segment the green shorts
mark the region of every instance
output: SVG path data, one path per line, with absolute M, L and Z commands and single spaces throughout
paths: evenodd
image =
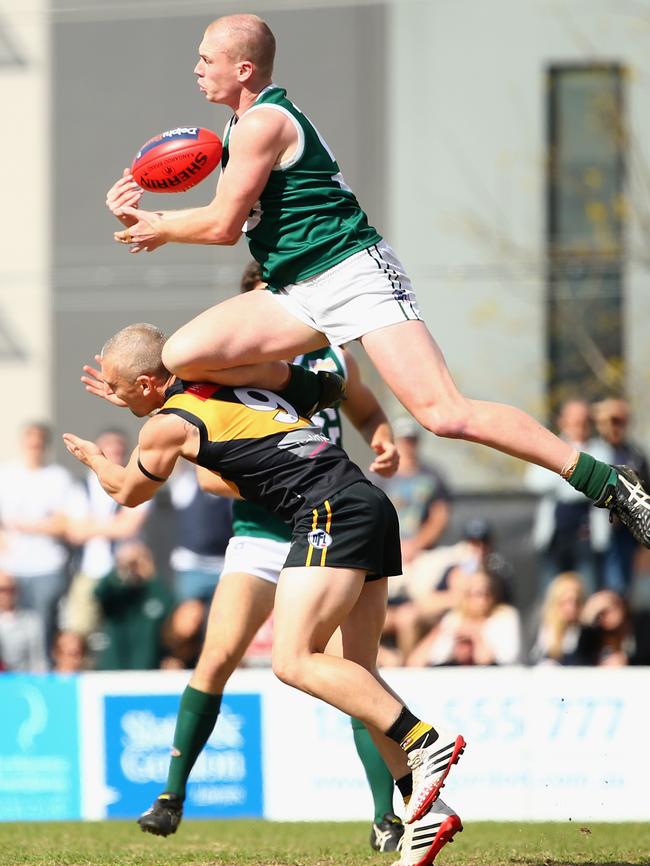
M 318 506 L 299 515 L 293 527 L 291 545 L 284 567 L 323 567 L 364 569 L 367 573 L 367 579 L 375 579 L 402 574 L 398 516 L 393 505 L 382 491 L 367 481 L 358 481 L 338 492 Z

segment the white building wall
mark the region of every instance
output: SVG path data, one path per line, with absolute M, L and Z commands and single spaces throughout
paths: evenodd
M 636 158 L 650 169 L 650 113 L 646 110 L 650 68 L 650 2 L 628 3 L 623 0 L 524 0 L 419 0 L 391 3 L 389 21 L 391 84 L 385 100 L 390 119 L 390 238 L 413 277 L 423 314 L 443 349 L 458 384 L 470 396 L 514 403 L 545 422 L 545 283 L 543 259 L 545 239 L 546 69 L 554 63 L 620 62 L 630 71 L 624 97 Z M 637 418 L 637 439 L 650 447 L 650 405 L 645 399 L 650 371 L 650 344 L 642 324 L 650 319 L 649 269 L 630 261 L 626 280 L 625 335 L 629 392 Z M 430 456 L 445 464 L 457 487 L 516 487 L 523 465 L 484 448 L 428 439 Z M 633 186 L 632 197 L 648 200 L 648 190 Z
M 11 454 L 17 447 L 16 428 L 29 420 L 49 420 L 51 411 L 49 391 L 51 359 L 50 313 L 49 190 L 49 38 L 48 3 L 43 0 L 30 0 L 29 8 L 15 1 L 3 4 L 0 13 L 0 103 L 2 110 L 0 145 L 0 163 L 3 167 L 2 180 L 3 208 L 0 225 L 0 389 L 11 402 L 11 411 L 0 428 L 0 454 Z

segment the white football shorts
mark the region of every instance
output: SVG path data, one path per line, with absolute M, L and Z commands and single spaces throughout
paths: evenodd
M 326 271 L 275 292 L 274 296 L 288 312 L 313 328 L 325 334 L 332 345 L 343 345 L 379 328 L 405 321 L 422 319 L 413 288 L 403 266 L 390 246 L 383 240 L 377 244 L 352 255 Z
M 277 584 L 280 574 L 288 555 L 290 543 L 261 537 L 247 536 L 233 536 L 229 541 L 225 554 L 224 566 L 221 574 L 242 573 L 253 575 L 270 582 Z

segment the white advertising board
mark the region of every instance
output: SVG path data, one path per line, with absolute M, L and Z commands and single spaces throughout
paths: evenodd
M 646 718 L 648 669 L 605 669 L 511 668 L 467 669 L 385 670 L 385 677 L 416 714 L 433 723 L 463 732 L 469 744 L 465 755 L 450 775 L 442 795 L 467 820 L 649 820 L 645 783 L 650 755 Z M 354 746 L 349 719 L 333 708 L 280 684 L 269 671 L 241 670 L 231 680 L 227 696 L 258 696 L 261 710 L 261 742 L 255 749 L 261 755 L 262 815 L 273 820 L 368 820 L 372 813 L 372 802 Z M 109 813 L 114 794 L 106 777 L 110 771 L 102 712 L 107 696 L 135 696 L 143 706 L 143 696 L 179 695 L 188 679 L 187 674 L 156 673 L 89 675 L 82 677 L 80 697 L 82 789 L 82 814 L 87 818 L 103 818 Z M 173 715 L 167 719 L 171 738 Z

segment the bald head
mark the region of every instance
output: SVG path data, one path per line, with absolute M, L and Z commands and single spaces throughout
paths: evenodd
M 101 354 L 102 360 L 109 360 L 118 373 L 133 382 L 140 375 L 146 375 L 158 378 L 167 378 L 169 374 L 162 362 L 162 349 L 166 339 L 165 334 L 155 326 L 147 323 L 137 323 L 128 326 L 119 331 L 104 344 Z
M 276 44 L 274 35 L 266 23 L 254 14 L 233 14 L 216 19 L 206 28 L 205 39 L 214 44 L 227 53 L 234 62 L 250 61 L 255 67 L 259 78 L 270 81 L 272 75 Z

